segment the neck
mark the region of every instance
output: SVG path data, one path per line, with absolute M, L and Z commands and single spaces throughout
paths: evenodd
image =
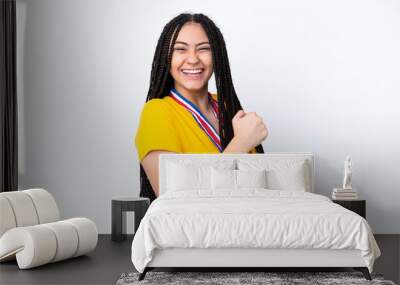
M 194 104 L 196 105 L 196 106 L 203 114 L 207 112 L 209 108 L 208 97 L 208 87 L 206 84 L 203 89 L 197 90 L 189 90 L 181 86 L 179 86 L 175 85 L 175 89 L 184 97 Z

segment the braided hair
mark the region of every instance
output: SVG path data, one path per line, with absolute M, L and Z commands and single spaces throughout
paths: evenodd
M 146 102 L 154 98 L 162 98 L 168 95 L 170 91 L 174 86 L 174 80 L 170 73 L 170 69 L 172 56 L 173 47 L 180 30 L 184 24 L 190 22 L 199 23 L 205 31 L 208 37 L 211 47 L 218 98 L 218 109 L 219 131 L 222 149 L 225 149 L 234 136 L 232 121 L 234 116 L 242 107 L 235 91 L 232 80 L 227 52 L 224 39 L 220 30 L 210 18 L 203 14 L 196 14 L 182 13 L 171 20 L 165 26 L 158 41 L 152 65 L 149 90 L 147 95 Z M 141 163 L 140 166 L 140 196 L 150 198 L 151 203 L 156 197 Z M 256 147 L 257 153 L 265 153 L 261 144 Z

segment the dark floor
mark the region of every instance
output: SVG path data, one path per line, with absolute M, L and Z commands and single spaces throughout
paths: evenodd
M 0 285 L 13 284 L 115 284 L 119 277 L 124 272 L 135 271 L 131 262 L 130 255 L 132 235 L 126 241 L 119 243 L 111 241 L 110 235 L 99 235 L 98 245 L 95 251 L 86 256 L 83 256 L 26 270 L 19 270 L 15 261 L 0 264 Z M 393 281 L 398 284 L 400 277 L 400 235 L 377 235 L 375 236 L 383 255 L 375 261 L 374 272 L 384 274 L 385 278 Z

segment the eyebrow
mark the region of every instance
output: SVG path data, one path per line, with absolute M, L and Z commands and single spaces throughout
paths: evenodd
M 175 44 L 177 44 L 190 45 L 188 43 L 180 41 L 176 41 Z M 209 43 L 207 40 L 206 42 L 202 42 L 195 45 L 198 46 L 204 44 L 209 44 Z

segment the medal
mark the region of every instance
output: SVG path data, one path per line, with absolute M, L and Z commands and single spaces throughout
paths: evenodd
M 218 149 L 222 153 L 222 148 L 220 142 L 220 138 L 217 132 L 211 124 L 195 105 L 183 96 L 174 88 L 172 88 L 169 95 L 179 104 L 189 111 L 192 115 L 196 121 L 203 130 Z M 211 104 L 213 113 L 217 119 L 218 117 L 218 105 L 216 101 L 212 98 L 210 94 L 208 94 L 208 99 Z

